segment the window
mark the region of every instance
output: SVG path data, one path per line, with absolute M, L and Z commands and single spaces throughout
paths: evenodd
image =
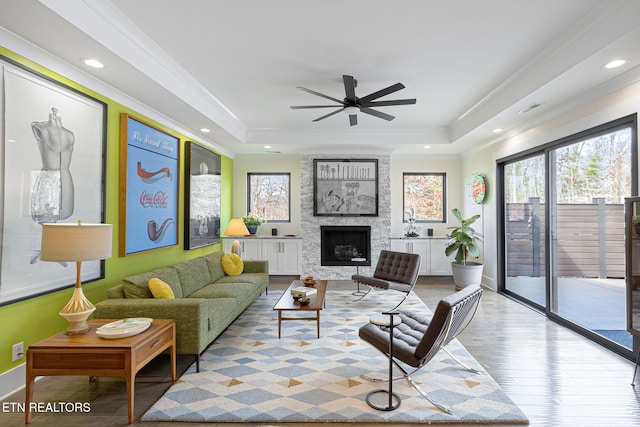
M 445 199 L 446 187 L 446 173 L 403 173 L 403 222 L 407 222 L 408 216 L 407 212 L 413 207 L 416 222 L 445 222 L 446 203 Z
M 247 173 L 247 211 L 257 215 L 269 222 L 290 222 L 290 173 Z

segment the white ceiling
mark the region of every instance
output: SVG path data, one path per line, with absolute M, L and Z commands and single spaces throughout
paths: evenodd
M 159 116 L 169 117 L 196 135 L 203 126 L 213 130 L 202 138 L 235 153 L 265 153 L 264 144 L 272 145 L 271 152 L 390 152 L 402 154 L 462 154 L 479 145 L 521 132 L 540 122 L 640 79 L 640 1 L 632 0 L 328 0 L 317 1 L 277 0 L 0 0 L 0 26 L 156 110 Z M 331 104 L 326 100 L 296 89 L 299 85 L 342 100 L 344 96 L 342 74 L 351 74 L 358 80 L 357 95 L 361 97 L 401 81 L 407 88 L 382 99 L 418 98 L 415 105 L 378 108 L 397 117 L 391 122 L 361 114 L 358 126 L 350 127 L 347 115 L 338 114 L 318 122 L 311 121 L 333 110 L 291 110 L 290 105 Z M 107 64 L 101 71 L 84 68 L 80 58 L 95 57 Z M 620 57 L 628 62 L 614 71 L 601 68 L 606 61 Z M 534 102 L 543 105 L 528 114 L 517 113 Z M 500 135 L 491 132 L 497 127 L 505 129 Z

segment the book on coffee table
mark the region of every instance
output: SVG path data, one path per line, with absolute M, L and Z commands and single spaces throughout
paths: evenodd
M 291 292 L 292 295 L 299 294 L 303 296 L 308 296 L 306 297 L 313 295 L 317 293 L 317 289 L 310 287 L 301 286 L 301 287 L 292 288 L 290 292 Z

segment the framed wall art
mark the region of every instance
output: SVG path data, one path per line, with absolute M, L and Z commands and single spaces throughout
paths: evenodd
M 120 178 L 121 182 L 120 201 L 120 257 L 178 245 L 179 168 L 179 138 L 127 114 L 121 114 L 121 131 Z
M 2 172 L 3 176 L 2 201 L 0 216 L 2 223 L 2 240 L 0 280 L 0 306 L 75 285 L 76 269 L 73 263 L 44 262 L 40 260 L 42 223 L 104 223 L 105 189 L 106 104 L 83 93 L 14 63 L 0 56 L 0 99 L 5 100 L 0 105 L 0 135 L 6 136 L 2 141 Z M 104 278 L 104 261 L 83 262 L 81 281 L 86 282 Z
M 184 227 L 185 231 L 184 248 L 188 250 L 196 248 L 215 244 L 220 242 L 221 183 L 221 156 L 191 141 L 187 141 L 185 148 L 185 220 Z
M 378 216 L 378 159 L 314 159 L 313 163 L 314 173 L 314 216 Z

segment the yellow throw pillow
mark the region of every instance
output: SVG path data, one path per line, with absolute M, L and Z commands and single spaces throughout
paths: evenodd
M 234 253 L 228 253 L 223 256 L 221 260 L 221 264 L 223 269 L 226 275 L 232 276 L 239 275 L 243 272 L 244 267 L 242 259 L 238 255 Z
M 161 299 L 174 299 L 175 296 L 170 286 L 165 282 L 157 278 L 153 278 L 148 281 L 148 286 L 154 298 Z

